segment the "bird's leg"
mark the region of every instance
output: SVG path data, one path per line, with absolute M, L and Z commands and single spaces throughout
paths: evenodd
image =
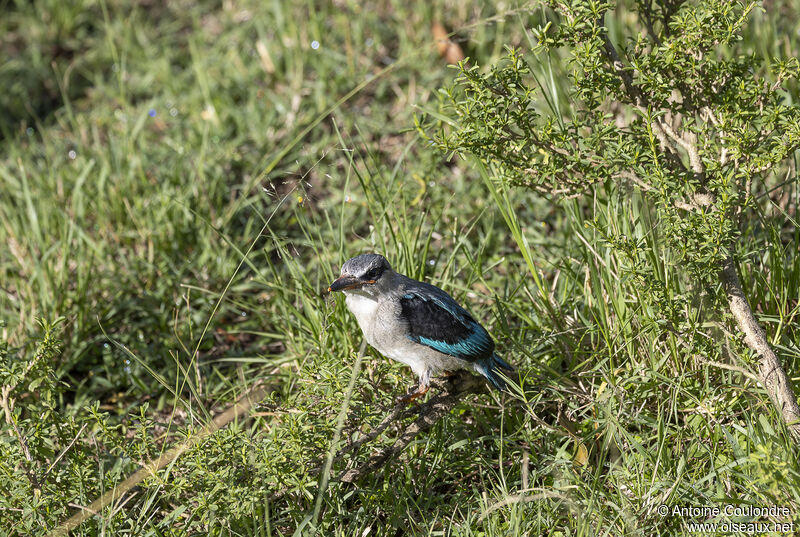
M 429 389 L 431 370 L 426 370 L 419 376 L 419 384 L 416 390 L 397 399 L 399 403 L 410 403 L 426 394 Z
M 429 389 L 429 385 L 424 385 L 421 383 L 416 390 L 408 394 L 402 396 L 398 398 L 398 403 L 412 403 L 412 402 L 426 394 Z

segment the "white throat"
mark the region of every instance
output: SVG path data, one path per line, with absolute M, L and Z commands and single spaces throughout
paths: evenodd
M 358 292 L 345 291 L 346 298 L 345 301 L 346 305 L 356 318 L 358 323 L 368 342 L 373 345 L 373 325 L 376 318 L 378 303 L 377 299 Z

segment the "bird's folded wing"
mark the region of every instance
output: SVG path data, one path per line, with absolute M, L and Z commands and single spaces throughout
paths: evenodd
M 434 288 L 438 293 L 424 289 L 417 291 L 409 291 L 400 298 L 402 318 L 409 326 L 409 339 L 443 353 L 471 362 L 492 356 L 494 349 L 494 342 L 484 328 L 479 324 L 462 308 L 443 292 Z

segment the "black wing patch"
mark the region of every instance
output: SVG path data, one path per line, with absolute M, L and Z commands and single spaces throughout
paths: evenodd
M 408 324 L 410 332 L 409 339 L 451 356 L 470 361 L 491 357 L 494 350 L 494 342 L 484 328 L 448 296 L 421 296 L 421 293 L 408 293 L 401 298 L 402 317 Z

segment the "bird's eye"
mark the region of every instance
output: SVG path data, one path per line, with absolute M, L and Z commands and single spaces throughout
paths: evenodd
M 376 280 L 380 275 L 382 271 L 379 267 L 377 267 L 370 269 L 365 275 L 365 279 L 370 280 Z

